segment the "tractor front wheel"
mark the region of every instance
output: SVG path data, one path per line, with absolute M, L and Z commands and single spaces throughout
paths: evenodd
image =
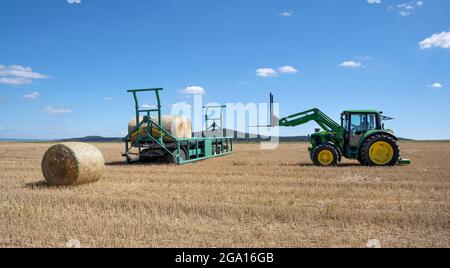
M 363 144 L 361 150 L 361 161 L 364 165 L 371 166 L 393 166 L 397 164 L 399 160 L 400 156 L 400 151 L 399 146 L 396 140 L 389 135 L 381 134 L 377 134 L 367 139 Z
M 332 146 L 328 144 L 323 144 L 318 146 L 317 146 L 312 153 L 311 157 L 314 164 L 318 166 L 336 166 L 339 158 L 337 150 Z

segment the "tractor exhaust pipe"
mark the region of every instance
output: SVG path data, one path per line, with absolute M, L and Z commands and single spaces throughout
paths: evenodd
M 275 116 L 274 109 L 274 97 L 272 93 L 270 93 L 270 115 L 271 125 L 269 126 L 274 127 L 279 126 L 279 120 L 277 116 Z
M 267 128 L 279 126 L 279 120 L 277 116 L 275 116 L 274 107 L 274 97 L 272 93 L 270 93 L 269 106 L 270 104 L 270 123 L 269 125 L 265 125 L 249 126 L 251 128 L 261 128 L 265 127 Z

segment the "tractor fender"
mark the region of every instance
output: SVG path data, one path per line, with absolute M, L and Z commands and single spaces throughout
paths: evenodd
M 365 136 L 361 139 L 358 145 L 358 150 L 357 152 L 359 156 L 361 148 L 361 147 L 364 143 L 366 140 L 375 135 L 379 134 L 383 134 L 389 136 L 395 140 L 398 141 L 399 139 L 393 133 L 386 131 L 375 130 L 367 132 Z
M 338 153 L 338 161 L 341 162 L 342 154 L 343 154 L 340 148 L 335 144 L 332 142 L 328 141 L 321 144 L 327 144 L 335 148 Z

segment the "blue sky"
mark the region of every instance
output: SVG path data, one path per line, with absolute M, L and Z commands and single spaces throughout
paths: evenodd
M 193 99 L 187 89 L 204 89 L 204 102 L 233 103 L 266 102 L 269 91 L 273 91 L 280 106 L 282 116 L 317 106 L 337 121 L 341 111 L 347 109 L 376 108 L 397 119 L 386 124 L 400 136 L 421 139 L 450 139 L 450 112 L 448 108 L 450 95 L 450 0 L 403 1 L 387 0 L 325 0 L 317 1 L 251 0 L 203 1 L 163 0 L 158 1 L 140 0 L 123 1 L 119 0 L 0 0 L 0 138 L 61 138 L 91 135 L 122 136 L 133 113 L 132 97 L 125 91 L 130 88 L 165 87 L 162 96 L 166 112 L 170 112 L 170 105 L 181 102 L 191 103 Z M 282 135 L 305 135 L 313 131 L 315 123 L 300 127 L 282 130 Z

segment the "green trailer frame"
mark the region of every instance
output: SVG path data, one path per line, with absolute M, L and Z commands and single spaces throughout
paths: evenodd
M 162 127 L 162 117 L 160 93 L 164 88 L 152 88 L 148 89 L 131 89 L 126 92 L 132 93 L 135 104 L 135 113 L 137 125 L 134 130 L 124 138 L 125 146 L 125 153 L 123 154 L 128 164 L 138 161 L 143 161 L 149 154 L 154 155 L 154 158 L 163 157 L 174 160 L 172 162 L 178 164 L 185 164 L 207 159 L 224 156 L 233 153 L 233 137 L 204 137 L 200 138 L 196 137 L 182 139 L 176 138 Z M 154 92 L 157 104 L 154 109 L 141 109 L 139 103 L 138 94 L 144 92 Z M 151 119 L 153 113 L 157 113 L 158 123 Z M 131 153 L 132 148 L 137 148 L 138 153 Z M 134 161 L 130 155 L 137 155 L 138 159 Z M 153 132 L 159 133 L 158 137 L 153 136 Z M 138 136 L 133 142 L 131 138 L 133 136 Z M 142 128 L 144 128 L 144 135 L 142 135 Z

